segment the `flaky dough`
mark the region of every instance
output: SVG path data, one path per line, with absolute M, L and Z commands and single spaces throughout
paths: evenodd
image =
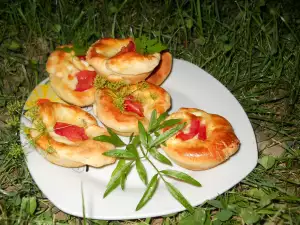
M 149 76 L 146 80 L 148 82 L 157 85 L 161 85 L 168 77 L 171 71 L 172 67 L 172 55 L 168 52 L 162 52 L 161 55 L 161 59 L 159 64 Z
M 101 75 L 106 77 L 109 81 L 123 81 L 129 84 L 134 84 L 139 82 L 145 80 L 154 69 L 158 65 L 160 61 L 160 53 L 149 54 L 147 55 L 142 55 L 134 51 L 121 53 L 121 49 L 127 46 L 131 42 L 135 41 L 131 38 L 123 39 L 103 38 L 94 43 L 89 49 L 87 53 L 87 62 L 94 67 L 97 72 Z
M 74 51 L 67 52 L 61 48 L 72 48 L 72 45 L 67 45 L 58 47 L 55 51 L 51 53 L 49 57 L 46 65 L 46 69 L 49 74 L 51 87 L 60 98 L 67 102 L 81 107 L 90 105 L 94 103 L 95 97 L 95 88 L 93 87 L 84 91 L 75 91 L 78 81 L 76 75 L 78 72 L 86 70 L 91 71 L 95 70 L 85 61 L 80 59 L 76 56 Z
M 106 129 L 98 126 L 95 118 L 77 106 L 73 106 L 60 103 L 46 102 L 39 105 L 39 111 L 38 109 L 39 118 L 46 127 L 46 132 L 40 133 L 36 128 L 37 124 L 37 120 L 33 121 L 33 126 L 30 130 L 30 135 L 36 145 L 44 157 L 52 163 L 65 167 L 79 167 L 85 165 L 89 165 L 95 167 L 101 167 L 105 165 L 114 163 L 116 158 L 108 157 L 101 154 L 104 152 L 110 150 L 115 147 L 111 144 L 93 140 L 93 137 L 101 135 L 108 135 Z M 61 122 L 83 127 L 86 135 L 88 136 L 88 140 L 76 141 L 71 141 L 65 137 L 55 133 L 54 128 L 56 122 Z
M 107 126 L 111 128 L 117 133 L 124 136 L 129 136 L 133 133 L 138 135 L 138 121 L 141 121 L 147 129 L 151 114 L 154 109 L 157 111 L 157 114 L 161 114 L 165 112 L 169 109 L 171 105 L 171 101 L 170 96 L 164 89 L 158 86 L 148 83 L 148 87 L 142 90 L 135 91 L 132 95 L 137 98 L 142 100 L 142 105 L 144 113 L 144 118 L 132 112 L 122 111 L 113 103 L 113 99 L 108 89 L 101 89 L 96 92 L 95 103 L 95 113 L 101 122 Z M 130 90 L 135 90 L 138 84 L 130 85 Z
M 193 108 L 182 108 L 170 115 L 168 119 L 180 119 L 188 124 L 185 128 L 184 132 L 188 132 L 190 123 L 192 119 L 200 119 L 201 123 L 205 124 L 207 136 L 206 140 L 199 140 L 196 136 L 189 140 L 184 141 L 175 136 L 166 141 L 166 146 L 161 146 L 168 156 L 177 164 L 185 168 L 192 170 L 205 170 L 216 166 L 228 159 L 232 155 L 238 151 L 240 143 L 234 132 L 230 123 L 224 117 L 214 114 L 210 114 L 201 110 Z

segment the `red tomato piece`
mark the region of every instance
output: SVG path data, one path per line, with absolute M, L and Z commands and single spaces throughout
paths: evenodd
M 48 102 L 52 102 L 48 99 L 42 98 L 40 99 L 38 99 L 36 103 L 38 105 Z
M 129 96 L 125 99 L 124 103 L 124 107 L 125 111 L 132 112 L 137 114 L 141 117 L 144 117 L 143 112 L 143 108 L 141 103 L 133 100 L 133 96 Z
M 130 41 L 128 45 L 123 47 L 122 48 L 118 54 L 130 52 L 135 52 L 136 51 L 136 47 L 134 43 L 135 42 Z
M 55 126 L 54 127 L 54 132 L 59 135 L 62 136 L 63 136 L 72 141 L 80 141 L 87 140 L 88 138 L 88 137 L 85 133 L 85 132 L 84 128 L 78 126 L 65 123 L 61 122 L 56 122 Z
M 86 60 L 86 56 L 84 55 L 80 55 L 82 56 L 77 56 L 80 60 L 84 60 L 85 61 Z
M 207 139 L 206 126 L 205 124 L 200 124 L 200 127 L 198 137 L 199 140 L 206 140 Z
M 78 72 L 76 75 L 78 82 L 76 86 L 75 92 L 76 91 L 81 92 L 91 88 L 93 87 L 93 83 L 96 76 L 96 72 L 94 71 L 83 70 L 83 71 Z
M 200 125 L 200 121 L 197 119 L 193 119 L 191 122 L 191 124 L 190 129 L 188 133 L 183 133 L 185 132 L 181 131 L 176 135 L 176 138 L 178 138 L 185 141 L 186 140 L 188 140 L 192 138 L 198 134 L 199 133 Z

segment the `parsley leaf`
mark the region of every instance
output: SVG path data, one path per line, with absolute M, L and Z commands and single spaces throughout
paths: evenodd
M 63 47 L 59 47 L 55 50 L 59 50 L 69 53 L 73 51 L 74 51 L 75 55 L 77 56 L 81 56 L 86 55 L 86 54 L 88 47 L 80 45 L 75 43 L 72 47 L 66 47 L 68 46 Z
M 136 51 L 141 54 L 151 54 L 163 51 L 163 50 L 167 49 L 167 46 L 163 45 L 158 39 L 150 39 L 143 35 L 144 36 L 138 37 L 140 38 L 135 38 Z
M 86 53 L 88 49 L 88 47 L 86 46 L 80 45 L 76 43 L 73 45 L 73 49 L 74 51 L 76 56 L 81 56 L 86 55 Z

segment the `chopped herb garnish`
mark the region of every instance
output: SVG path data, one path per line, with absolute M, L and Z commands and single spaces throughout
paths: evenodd
M 113 100 L 113 104 L 122 112 L 124 111 L 124 102 L 126 97 L 134 94 L 136 91 L 143 90 L 149 87 L 148 83 L 146 82 L 141 82 L 135 85 L 129 85 L 123 86 L 120 88 L 116 90 L 110 89 L 108 91 L 109 96 L 111 96 Z M 144 101 L 138 96 L 134 96 L 134 99 L 142 103 Z
M 108 88 L 112 90 L 116 90 L 122 87 L 127 85 L 127 84 L 121 81 L 113 82 L 110 81 L 104 77 L 99 75 L 97 75 L 94 81 L 94 87 L 99 90 L 99 89 Z

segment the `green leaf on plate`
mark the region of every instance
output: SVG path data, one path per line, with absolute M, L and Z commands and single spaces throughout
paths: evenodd
M 103 155 L 111 157 L 119 158 L 134 159 L 137 157 L 135 154 L 129 151 L 121 149 L 112 149 L 114 150 L 107 151 L 103 153 Z
M 159 129 L 163 129 L 163 128 L 175 125 L 182 121 L 181 119 L 169 119 L 171 120 L 167 120 L 162 123 L 158 128 Z
M 114 145 L 117 147 L 121 147 L 126 145 L 119 137 L 118 135 L 114 133 L 112 129 L 107 127 L 107 130 L 111 137 L 114 142 Z
M 129 142 L 128 143 L 130 144 L 135 136 L 134 137 L 134 133 L 131 133 L 130 137 L 129 138 Z
M 137 159 L 136 162 L 136 169 L 140 178 L 145 185 L 147 185 L 147 173 L 145 168 L 143 164 L 140 159 Z
M 127 179 L 128 175 L 130 172 L 132 168 L 132 165 L 131 167 L 127 167 L 129 168 L 124 171 L 124 174 L 121 175 L 120 180 L 121 189 L 124 190 L 125 190 L 125 183 Z
M 174 135 L 179 131 L 185 126 L 185 122 L 184 124 L 179 124 L 163 133 L 158 137 L 151 142 L 150 147 L 150 148 L 153 147 L 157 146 L 161 144 L 168 139 Z
M 115 175 L 125 164 L 126 163 L 124 159 L 119 159 L 118 162 L 117 166 L 116 166 L 111 175 L 111 178 L 115 176 Z M 110 189 L 112 189 L 108 192 L 110 192 L 116 188 L 120 183 L 125 176 L 125 171 L 124 174 L 121 175 L 120 179 L 116 182 L 114 184 Z
M 160 114 L 156 120 L 155 122 L 155 126 L 152 128 L 153 129 L 148 131 L 152 132 L 157 132 L 160 124 L 167 118 L 168 114 L 167 112 Z
M 126 151 L 127 151 L 133 154 L 133 156 L 134 154 L 137 159 L 139 156 L 137 149 L 135 146 L 136 145 L 130 144 L 129 143 L 126 147 Z
M 120 185 L 122 190 L 125 190 L 125 184 L 127 177 L 126 175 L 122 175 L 120 178 Z
M 127 163 L 122 165 L 118 168 L 117 169 L 118 165 L 116 168 L 113 172 L 109 182 L 107 185 L 106 190 L 103 197 L 105 198 L 106 196 L 120 184 L 120 177 L 125 174 L 125 170 L 126 172 L 131 165 L 132 165 L 133 161 L 131 161 Z
M 147 134 L 145 129 L 143 125 L 140 121 L 138 121 L 138 125 L 139 133 L 140 140 L 144 147 L 145 146 L 146 148 L 147 144 Z
M 157 131 L 155 131 L 154 134 L 156 137 L 159 137 L 160 135 L 161 134 Z
M 264 156 L 258 160 L 259 164 L 260 164 L 267 170 L 273 167 L 275 163 L 276 159 L 272 156 Z
M 168 165 L 172 165 L 171 161 L 157 150 L 156 148 L 151 148 L 150 147 L 149 152 L 154 158 L 163 163 Z
M 125 159 L 119 159 L 117 165 L 111 175 L 112 178 L 123 166 L 124 166 L 126 162 Z
M 159 171 L 162 173 L 163 173 L 163 174 L 168 176 L 185 182 L 196 186 L 201 187 L 201 184 L 196 180 L 187 174 L 186 173 L 174 170 L 161 170 L 163 171 Z
M 137 147 L 140 143 L 140 137 L 139 136 L 135 136 L 132 140 L 131 143 L 133 146 Z
M 98 136 L 93 138 L 94 140 L 104 142 L 110 143 L 117 147 L 121 147 L 126 145 L 125 144 L 110 128 L 107 128 L 108 133 L 109 131 L 110 136 L 102 135 Z
M 188 201 L 181 193 L 177 188 L 170 183 L 169 182 L 165 182 L 166 185 L 168 190 L 174 198 L 186 208 L 186 209 L 192 213 L 194 212 L 194 209 Z
M 151 114 L 149 125 L 149 130 L 148 128 L 149 132 L 150 132 L 156 128 L 157 124 L 157 111 L 155 110 L 153 110 Z
M 161 122 L 165 120 L 167 118 L 168 114 L 169 113 L 165 112 L 161 114 L 160 114 L 158 118 L 157 119 L 157 124 L 161 124 Z
M 113 144 L 113 141 L 111 137 L 109 136 L 103 135 L 99 135 L 101 136 L 97 136 L 92 139 L 94 140 L 104 142 L 105 142 Z
M 136 212 L 137 211 L 143 207 L 152 197 L 154 195 L 156 188 L 157 190 L 158 182 L 158 174 L 157 174 L 155 175 L 154 175 L 148 184 L 146 189 L 143 195 L 136 208 Z
M 226 221 L 228 220 L 232 217 L 233 213 L 229 210 L 225 209 L 223 210 L 222 210 L 218 212 L 217 211 L 216 217 L 221 221 Z

